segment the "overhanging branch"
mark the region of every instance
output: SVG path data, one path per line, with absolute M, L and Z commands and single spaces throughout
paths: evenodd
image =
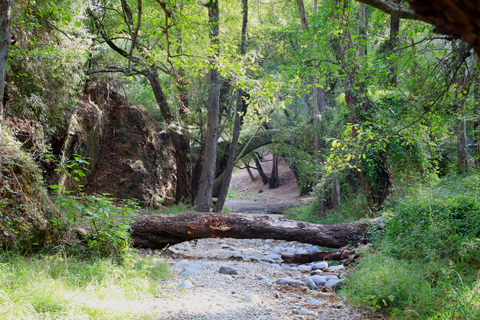
M 419 17 L 417 17 L 414 10 L 407 6 L 402 5 L 393 3 L 387 0 L 356 0 L 359 2 L 369 5 L 378 9 L 392 16 L 402 19 L 421 20 Z

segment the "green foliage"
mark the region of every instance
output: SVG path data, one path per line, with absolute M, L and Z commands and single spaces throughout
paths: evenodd
M 480 227 L 477 223 L 480 219 L 479 200 L 480 175 L 476 173 L 466 176 L 450 175 L 441 180 L 416 185 L 406 192 L 403 197 L 389 202 L 385 211 L 385 218 L 388 222 L 384 234 L 376 239 L 372 252 L 366 253 L 349 278 L 349 284 L 343 292 L 354 303 L 362 304 L 373 309 L 383 309 L 391 313 L 394 319 L 412 318 L 417 319 L 476 319 L 479 314 L 479 297 L 476 267 L 480 261 Z
M 347 298 L 356 304 L 361 304 L 374 311 L 383 309 L 391 313 L 393 319 L 403 319 L 410 317 L 417 319 L 422 319 L 431 314 L 435 310 L 442 310 L 445 306 L 444 291 L 432 285 L 427 276 L 435 270 L 435 266 L 409 261 L 404 261 L 379 253 L 372 253 L 361 259 L 352 275 L 348 277 L 346 289 L 342 291 Z
M 451 259 L 455 261 L 480 262 L 480 239 L 480 204 L 478 191 L 480 186 L 480 175 L 474 174 L 468 177 L 449 176 L 437 184 L 433 183 L 423 186 L 415 198 L 408 198 L 395 204 L 394 208 L 388 209 L 388 213 L 393 214 L 388 223 L 387 240 L 394 243 L 399 255 L 433 261 L 440 259 Z
M 144 308 L 144 300 L 158 293 L 159 289 L 158 280 L 169 277 L 170 272 L 165 261 L 159 258 L 150 258 L 131 253 L 127 254 L 123 264 L 118 264 L 116 259 L 96 257 L 93 261 L 70 256 L 60 247 L 58 252 L 45 255 L 37 255 L 26 257 L 9 252 L 0 256 L 0 319 L 125 319 L 155 316 Z
M 89 248 L 94 252 L 103 255 L 120 255 L 126 250 L 130 249 L 131 241 L 129 231 L 131 222 L 137 215 L 136 209 L 139 208 L 133 200 L 120 200 L 101 195 L 83 195 L 79 196 L 73 196 L 61 197 L 57 200 L 61 207 L 62 216 L 66 218 L 74 226 L 86 227 L 87 233 L 84 240 Z M 58 226 L 62 227 L 62 222 L 58 221 Z
M 286 208 L 283 213 L 285 217 L 292 220 L 309 222 L 319 224 L 338 224 L 354 222 L 359 220 L 365 218 L 365 212 L 360 208 L 364 207 L 357 201 L 363 201 L 363 197 L 359 197 L 357 198 L 353 197 L 346 203 L 342 204 L 338 211 L 332 210 L 328 211 L 326 216 L 322 217 L 318 216 L 318 203 L 316 197 L 311 203 L 298 205 L 290 208 Z

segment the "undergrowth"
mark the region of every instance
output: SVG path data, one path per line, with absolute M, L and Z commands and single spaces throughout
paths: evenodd
M 390 313 L 393 319 L 480 319 L 479 265 L 480 261 L 480 174 L 472 174 L 467 176 L 449 176 L 441 180 L 415 186 L 402 198 L 391 202 L 384 210 L 384 216 L 388 222 L 384 233 L 378 235 L 370 252 L 367 252 L 348 278 L 348 284 L 343 292 L 347 298 L 357 304 L 361 304 L 375 310 L 384 310 Z
M 339 224 L 353 222 L 365 218 L 365 211 L 363 210 L 364 206 L 359 203 L 364 200 L 359 197 L 351 200 L 346 203 L 341 204 L 339 209 L 333 209 L 327 210 L 326 214 L 323 218 L 318 215 L 318 203 L 316 198 L 311 203 L 298 205 L 298 206 L 287 208 L 283 211 L 284 216 L 291 220 L 302 221 L 319 224 Z
M 160 292 L 158 279 L 163 279 L 169 276 L 168 265 L 162 259 L 142 257 L 131 252 L 126 253 L 121 264 L 118 259 L 97 257 L 85 260 L 76 255 L 71 257 L 61 248 L 55 252 L 43 255 L 22 256 L 17 253 L 8 252 L 0 256 L 0 319 L 125 319 L 151 317 L 155 314 L 154 310 L 146 310 L 142 300 L 152 298 Z

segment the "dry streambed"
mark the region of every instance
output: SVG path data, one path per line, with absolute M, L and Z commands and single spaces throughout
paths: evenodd
M 343 301 L 334 291 L 342 285 L 346 271 L 344 267 L 322 263 L 302 265 L 284 264 L 280 257 L 280 252 L 304 253 L 319 250 L 311 245 L 293 242 L 254 239 L 250 240 L 230 239 L 202 239 L 175 245 L 169 248 L 170 254 L 167 260 L 174 272 L 173 277 L 164 283 L 165 289 L 151 301 L 150 307 L 158 312 L 156 319 L 336 319 L 375 319 L 371 315 Z M 147 250 L 147 254 L 155 252 Z

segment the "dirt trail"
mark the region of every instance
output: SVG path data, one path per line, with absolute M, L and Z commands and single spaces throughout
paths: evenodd
M 252 182 L 246 169 L 237 170 L 232 176 L 230 190 L 230 194 L 234 198 L 227 198 L 225 205 L 230 212 L 241 213 L 282 213 L 284 208 L 289 207 L 297 203 L 309 201 L 312 199 L 307 196 L 300 196 L 298 191 L 294 174 L 285 163 L 282 158 L 279 162 L 280 187 L 271 190 L 267 185 L 263 185 L 258 173 L 255 169 L 251 169 L 256 179 Z M 272 168 L 272 154 L 270 153 L 264 157 L 264 162 L 262 162 L 262 166 L 266 174 L 269 175 Z

